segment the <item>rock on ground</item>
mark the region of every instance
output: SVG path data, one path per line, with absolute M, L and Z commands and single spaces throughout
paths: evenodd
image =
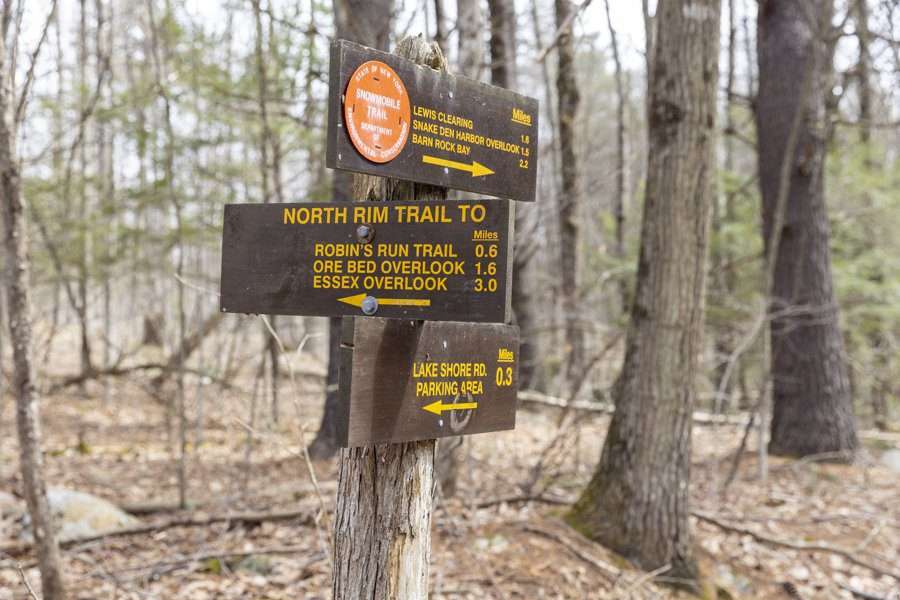
M 48 493 L 48 502 L 57 526 L 60 542 L 82 537 L 98 535 L 126 527 L 137 525 L 139 520 L 125 512 L 115 505 L 103 499 L 88 493 L 60 488 L 49 488 Z

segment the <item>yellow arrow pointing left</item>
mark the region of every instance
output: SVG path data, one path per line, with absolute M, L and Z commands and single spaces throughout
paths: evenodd
M 470 172 L 473 177 L 485 176 L 494 174 L 494 171 L 478 162 L 474 161 L 470 164 L 460 162 L 442 158 L 427 155 L 423 155 L 422 159 L 424 163 Z
M 444 411 L 457 410 L 463 410 L 476 409 L 478 405 L 477 402 L 470 402 L 451 404 L 445 404 L 440 400 L 436 401 L 421 408 L 424 410 L 439 415 Z
M 431 306 L 431 299 L 402 298 L 376 298 L 379 305 L 392 306 Z M 354 295 L 340 298 L 337 298 L 338 301 L 358 308 L 362 306 L 362 302 L 368 295 L 364 293 Z

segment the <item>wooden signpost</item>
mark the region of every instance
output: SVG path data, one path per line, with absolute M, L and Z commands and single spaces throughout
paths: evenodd
M 380 202 L 226 205 L 224 219 L 220 310 L 240 313 L 345 316 L 341 344 L 339 442 L 343 445 L 335 517 L 333 595 L 338 600 L 366 597 L 426 598 L 436 438 L 514 429 L 516 418 L 519 330 L 509 325 L 514 218 L 508 200 L 445 200 L 447 187 L 519 201 L 535 200 L 537 165 L 538 101 L 446 72 L 441 52 L 418 36 L 400 40 L 396 56 L 338 39 L 332 44 L 326 162 L 329 167 L 386 178 L 356 178 L 357 199 L 405 201 Z
M 377 316 L 445 321 L 502 322 L 510 319 L 512 218 L 507 200 L 371 203 L 238 204 L 225 206 L 221 286 L 221 310 L 227 312 L 336 316 Z
M 518 365 L 518 328 L 509 325 L 461 323 L 421 322 L 381 319 L 345 319 L 341 351 L 342 355 L 340 390 L 342 403 L 338 430 L 341 446 L 359 446 L 380 442 L 399 442 L 513 429 L 515 424 Z
M 498 87 L 438 71 L 403 58 L 338 39 L 331 47 L 330 86 L 326 163 L 328 167 L 425 183 L 522 201 L 533 201 L 535 197 L 537 167 L 538 101 Z

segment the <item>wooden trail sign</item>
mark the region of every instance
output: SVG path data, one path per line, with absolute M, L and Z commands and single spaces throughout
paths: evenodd
M 329 107 L 326 163 L 328 167 L 425 183 L 523 201 L 535 200 L 537 164 L 538 101 L 495 86 L 441 72 L 400 57 L 342 40 L 332 43 L 329 85 Z
M 373 203 L 236 204 L 225 205 L 220 302 L 222 312 L 330 316 L 371 316 L 448 321 L 509 322 L 512 266 L 513 219 L 508 201 L 492 200 L 449 201 Z
M 422 322 L 380 319 L 344 319 L 340 383 L 341 407 L 338 417 L 339 440 L 344 448 L 383 442 L 400 442 L 514 429 L 517 399 L 519 333 L 517 327 L 497 324 Z

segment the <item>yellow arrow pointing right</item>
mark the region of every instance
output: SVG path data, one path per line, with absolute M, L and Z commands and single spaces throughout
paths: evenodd
M 485 176 L 494 174 L 494 171 L 478 162 L 474 161 L 470 164 L 460 162 L 442 158 L 427 155 L 423 155 L 423 163 L 430 164 L 470 172 L 473 177 Z
M 453 410 L 465 410 L 476 409 L 478 405 L 477 402 L 468 402 L 452 404 L 445 404 L 440 400 L 436 401 L 421 408 L 436 415 L 441 415 L 441 412 Z

